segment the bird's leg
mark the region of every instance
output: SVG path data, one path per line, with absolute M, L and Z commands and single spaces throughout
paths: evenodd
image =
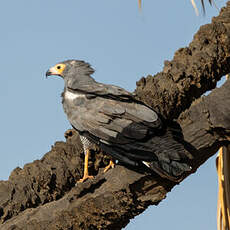
M 110 160 L 109 164 L 105 167 L 104 172 L 104 173 L 108 171 L 110 168 L 114 168 L 115 166 L 115 164 L 113 160 Z
M 85 153 L 84 168 L 84 173 L 83 178 L 78 181 L 79 182 L 81 183 L 88 179 L 92 179 L 94 178 L 93 176 L 89 176 L 88 171 L 88 162 L 90 151 L 88 148 Z

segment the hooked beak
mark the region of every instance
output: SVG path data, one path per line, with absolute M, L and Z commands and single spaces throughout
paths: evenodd
M 46 73 L 46 79 L 48 76 L 55 75 L 61 76 L 63 75 L 59 72 L 53 67 L 49 69 Z
M 46 73 L 46 78 L 51 75 L 53 74 L 51 73 L 49 69 Z

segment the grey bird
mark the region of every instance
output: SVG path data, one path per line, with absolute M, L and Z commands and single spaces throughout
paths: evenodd
M 57 64 L 46 72 L 46 76 L 55 75 L 61 76 L 64 80 L 65 85 L 63 95 L 63 107 L 69 121 L 74 129 L 78 131 L 82 142 L 85 154 L 85 160 L 84 175 L 80 182 L 93 177 L 88 174 L 88 158 L 90 149 L 93 144 L 97 144 L 104 152 L 125 165 L 136 168 L 149 168 L 161 176 L 173 181 L 178 181 L 184 173 L 191 170 L 189 163 L 189 155 L 182 144 L 183 138 L 181 131 L 178 127 L 171 126 L 163 119 L 154 110 L 135 98 L 133 94 L 120 87 L 96 82 L 91 76 L 95 71 L 88 63 L 78 60 L 68 60 Z M 106 170 L 115 165 L 112 160 Z

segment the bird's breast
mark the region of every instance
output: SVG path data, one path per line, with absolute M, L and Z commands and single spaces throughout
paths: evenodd
M 79 111 L 80 110 L 85 107 L 86 100 L 87 100 L 85 95 L 81 93 L 77 92 L 73 92 L 66 90 L 63 95 L 63 106 L 64 110 L 68 117 L 72 116 L 72 114 Z
M 85 98 L 85 95 L 80 93 L 74 92 L 74 93 L 70 91 L 66 91 L 64 94 L 64 99 L 67 100 L 72 101 L 79 98 Z

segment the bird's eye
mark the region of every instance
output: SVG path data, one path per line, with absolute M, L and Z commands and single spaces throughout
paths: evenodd
M 57 69 L 61 69 L 61 68 L 60 64 L 58 67 L 57 65 Z

